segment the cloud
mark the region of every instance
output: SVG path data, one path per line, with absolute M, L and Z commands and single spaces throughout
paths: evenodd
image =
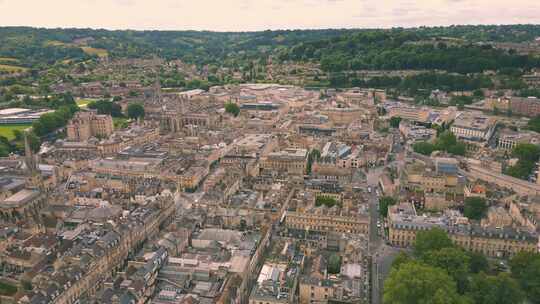
M 50 0 L 46 1 L 26 0 L 0 0 L 3 11 L 7 11 L 0 20 L 0 25 L 20 25 L 54 27 L 85 27 L 119 29 L 170 29 L 183 30 L 187 29 L 204 30 L 234 31 L 301 28 L 362 28 L 430 25 L 471 24 L 485 23 L 494 24 L 523 23 L 539 23 L 540 1 L 524 0 L 513 0 L 510 7 L 507 0 L 329 0 Z
M 135 5 L 135 0 L 113 0 L 113 2 L 121 6 L 131 6 Z

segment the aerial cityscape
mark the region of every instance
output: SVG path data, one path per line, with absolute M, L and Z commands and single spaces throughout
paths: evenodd
M 503 17 L 507 2 L 485 0 L 377 3 L 370 1 L 268 1 L 192 2 L 156 0 L 157 9 L 140 0 L 85 0 L 40 2 L 0 0 L 0 9 L 10 13 L 0 25 L 0 303 L 15 304 L 313 304 L 540 304 L 540 3 L 517 0 Z

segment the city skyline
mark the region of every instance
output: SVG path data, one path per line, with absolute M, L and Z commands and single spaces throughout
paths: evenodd
M 445 26 L 457 24 L 522 24 L 539 23 L 540 3 L 526 0 L 516 0 L 510 8 L 506 1 L 470 0 L 400 1 L 334 0 L 295 0 L 291 1 L 277 0 L 232 0 L 225 3 L 215 3 L 209 0 L 194 1 L 164 0 L 147 1 L 139 0 L 79 0 L 75 1 L 61 0 L 34 3 L 29 0 L 0 0 L 0 10 L 10 13 L 4 15 L 0 26 L 28 26 L 52 28 L 91 28 L 149 30 L 199 30 L 222 31 L 251 31 L 285 29 L 358 28 L 381 28 L 431 26 Z

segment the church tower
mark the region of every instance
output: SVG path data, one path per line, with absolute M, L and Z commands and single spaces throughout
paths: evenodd
M 30 146 L 28 135 L 25 131 L 24 133 L 25 155 L 25 164 L 27 172 L 26 186 L 31 189 L 38 189 L 42 188 L 42 178 L 38 168 L 38 161 L 37 156 L 35 156 Z

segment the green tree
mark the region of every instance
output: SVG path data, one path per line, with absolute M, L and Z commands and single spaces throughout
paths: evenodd
M 524 144 L 520 144 L 516 145 L 512 151 L 512 155 L 517 158 L 521 161 L 536 162 L 538 159 L 540 155 L 540 147 L 534 144 L 530 144 L 522 143 Z
M 464 202 L 464 214 L 467 218 L 475 220 L 479 220 L 483 218 L 485 215 L 487 211 L 488 207 L 484 198 L 478 197 L 467 197 Z
M 540 303 L 540 253 L 520 252 L 510 260 L 510 266 L 512 275 L 519 283 L 526 295 L 527 299 L 533 303 Z
M 26 280 L 21 280 L 21 288 L 22 286 L 23 290 L 28 291 L 32 290 L 32 283 L 30 281 Z
M 454 247 L 448 247 L 437 250 L 429 251 L 422 255 L 422 260 L 425 264 L 443 269 L 452 277 L 457 284 L 458 290 L 460 293 L 465 291 L 469 271 L 470 259 L 468 255 L 460 248 Z
M 540 132 L 540 116 L 537 116 L 531 119 L 527 122 L 527 128 L 536 132 Z
M 312 149 L 309 154 L 308 157 L 306 168 L 307 174 L 311 174 L 313 162 L 314 162 L 320 158 L 320 151 L 316 149 Z
M 447 152 L 454 155 L 461 155 L 461 156 L 465 155 L 466 151 L 466 147 L 465 143 L 461 142 L 457 142 L 455 145 L 448 147 Z
M 390 122 L 389 122 L 391 127 L 394 128 L 399 128 L 399 125 L 402 119 L 401 117 L 395 116 L 391 118 L 390 117 Z
M 336 274 L 340 273 L 341 269 L 341 258 L 339 255 L 335 254 L 331 254 L 329 258 L 328 263 L 327 270 L 329 274 Z
M 420 257 L 427 253 L 431 251 L 443 249 L 444 248 L 453 247 L 453 244 L 447 233 L 443 230 L 439 228 L 433 228 L 429 230 L 418 231 L 416 235 L 416 240 L 414 246 L 414 252 L 415 256 Z
M 518 161 L 514 166 L 509 167 L 505 170 L 505 174 L 509 175 L 513 177 L 525 180 L 527 180 L 529 176 L 532 172 L 534 168 L 534 164 L 535 163 Z
M 120 117 L 122 116 L 121 107 L 116 103 L 105 100 L 97 100 L 99 101 L 94 101 L 89 103 L 87 107 L 91 109 L 96 109 L 98 113 L 99 114 L 103 114 L 110 115 L 114 117 Z
M 59 106 L 55 112 L 45 114 L 41 116 L 38 120 L 33 122 L 32 127 L 33 132 L 38 136 L 42 137 L 52 132 L 61 127 L 65 126 L 68 121 L 79 108 L 74 104 L 65 105 Z
M 475 304 L 516 304 L 523 303 L 524 295 L 518 283 L 507 273 L 500 273 L 496 276 L 489 276 L 483 273 L 481 273 L 474 276 L 471 281 L 470 291 L 469 291 L 468 296 L 473 300 Z
M 32 131 L 28 132 L 27 131 L 27 135 L 30 147 L 33 152 L 36 153 L 40 150 L 41 145 L 41 141 L 39 137 Z
M 437 150 L 442 150 L 446 151 L 451 147 L 457 144 L 457 140 L 455 136 L 451 131 L 447 130 L 447 131 L 442 132 L 438 137 L 435 143 Z
M 414 144 L 413 143 L 413 148 L 414 152 L 429 156 L 432 152 L 436 150 L 436 146 L 431 143 L 425 141 L 421 141 Z
M 9 146 L 6 145 L 2 143 L 0 143 L 0 157 L 5 157 L 9 155 L 10 151 L 10 150 Z
M 434 144 L 424 141 L 413 144 L 413 150 L 418 153 L 425 155 L 430 155 L 434 151 L 445 151 L 451 154 L 458 155 L 465 155 L 466 149 L 466 145 L 462 142 L 458 141 L 453 133 L 445 128 L 445 126 L 440 127 L 435 127 L 438 134 L 438 138 L 436 139 Z
M 240 113 L 240 109 L 238 105 L 234 103 L 230 102 L 225 104 L 225 110 L 226 112 L 231 114 L 236 117 Z
M 462 297 L 458 295 L 455 282 L 452 279 L 444 270 L 438 268 L 425 265 L 413 261 L 403 264 L 398 268 L 392 269 L 389 276 L 386 280 L 384 286 L 383 303 L 387 304 L 391 304 L 446 303 L 451 304 L 464 303 Z
M 32 123 L 32 129 L 35 133 L 35 134 L 39 136 L 43 136 L 47 134 L 47 131 L 45 127 L 41 122 L 40 120 L 37 120 Z
M 388 208 L 391 206 L 396 204 L 397 202 L 397 200 L 395 198 L 387 196 L 384 196 L 379 199 L 379 211 L 381 216 L 386 217 L 388 216 Z
M 540 149 L 537 145 L 531 144 L 517 144 L 512 151 L 512 156 L 518 158 L 518 162 L 514 166 L 507 168 L 505 173 L 514 177 L 523 179 L 527 180 L 529 175 L 531 174 L 535 167 L 535 164 L 538 160 L 540 156 Z
M 392 264 L 391 268 L 394 269 L 399 268 L 400 266 L 409 262 L 413 260 L 412 259 L 406 252 L 402 251 L 401 251 L 392 262 Z
M 484 255 L 480 253 L 472 252 L 474 251 L 470 251 L 466 253 L 468 254 L 470 263 L 469 264 L 469 271 L 472 273 L 476 273 L 485 272 L 489 270 L 489 265 L 488 261 Z
M 335 198 L 321 195 L 316 197 L 315 204 L 316 206 L 320 206 L 323 205 L 329 208 L 330 208 L 338 204 L 338 203 Z
M 144 118 L 145 114 L 145 111 L 143 105 L 138 103 L 131 103 L 133 104 L 129 104 L 127 110 L 128 117 L 132 119 Z

